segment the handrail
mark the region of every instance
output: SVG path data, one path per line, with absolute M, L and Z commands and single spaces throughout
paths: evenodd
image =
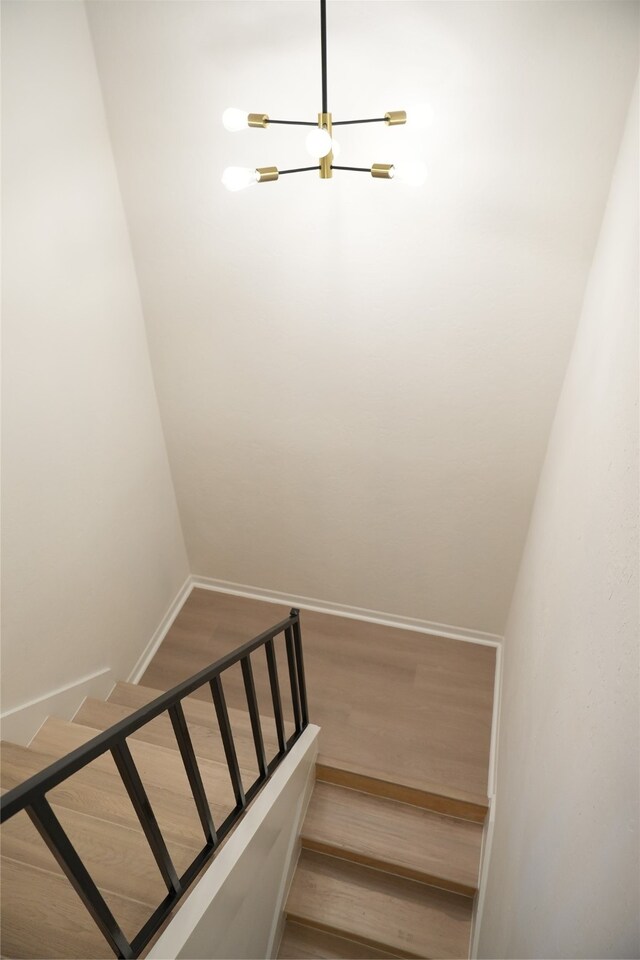
M 123 958 L 137 957 L 144 948 L 244 811 L 246 807 L 308 725 L 308 714 L 299 610 L 293 608 L 288 617 L 161 695 L 0 797 L 0 824 L 24 809 L 29 816 L 116 955 Z M 127 940 L 59 822 L 45 795 L 61 783 L 107 752 L 111 753 L 169 893 L 132 941 Z M 177 874 L 126 740 L 130 736 L 163 713 L 168 712 L 203 829 L 205 846 L 180 878 Z M 237 806 L 219 827 L 215 828 L 182 706 L 184 698 L 209 684 Z M 241 666 L 259 772 L 253 784 L 245 791 L 242 782 L 221 677 L 225 670 L 239 662 Z M 250 656 L 264 645 L 278 741 L 278 752 L 269 763 L 265 753 Z M 286 739 L 274 642 L 280 633 L 284 634 L 295 726 L 293 735 Z
M 291 614 L 289 617 L 188 679 L 180 683 L 60 759 L 9 791 L 0 798 L 0 824 L 23 808 L 33 793 L 46 793 L 91 762 L 111 749 L 113 743 L 126 738 L 228 668 L 280 633 L 294 622 Z

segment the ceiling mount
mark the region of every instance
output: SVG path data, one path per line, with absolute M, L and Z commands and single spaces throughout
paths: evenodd
M 272 124 L 304 126 L 315 128 L 307 135 L 306 144 L 308 152 L 319 161 L 317 165 L 280 170 L 275 167 L 254 168 L 230 167 L 223 172 L 222 182 L 230 191 L 237 191 L 253 184 L 276 180 L 282 175 L 312 171 L 318 171 L 321 179 L 331 179 L 334 170 L 364 172 L 377 179 L 398 179 L 420 186 L 426 178 L 426 169 L 422 163 L 383 164 L 378 162 L 368 167 L 336 165 L 333 160 L 338 157 L 339 147 L 333 136 L 333 127 L 366 123 L 384 123 L 388 126 L 405 125 L 407 118 L 405 110 L 388 111 L 381 117 L 347 120 L 334 120 L 328 109 L 327 62 L 326 0 L 320 0 L 322 108 L 316 121 L 305 121 L 274 119 L 263 113 L 248 113 L 232 107 L 224 111 L 223 124 L 227 130 L 235 132 L 247 128 L 265 128 Z

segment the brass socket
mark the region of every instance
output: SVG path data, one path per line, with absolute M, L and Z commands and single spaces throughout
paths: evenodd
M 256 113 L 248 113 L 248 126 L 252 128 L 266 128 L 268 125 L 269 119 L 268 115 L 264 114 Z
M 373 178 L 392 179 L 393 177 L 394 166 L 391 164 L 373 164 L 371 168 L 371 174 Z
M 327 155 L 319 159 L 320 169 L 319 174 L 321 179 L 327 179 L 332 178 L 332 170 L 333 154 L 331 149 Z M 330 136 L 332 135 L 332 117 L 331 113 L 318 113 L 318 125 L 320 129 L 326 129 Z
M 273 167 L 256 168 L 256 172 L 258 173 L 258 183 L 278 180 L 279 174 L 277 167 L 273 166 Z
M 385 121 L 389 126 L 405 124 L 407 120 L 407 116 L 406 111 L 390 111 L 385 114 Z

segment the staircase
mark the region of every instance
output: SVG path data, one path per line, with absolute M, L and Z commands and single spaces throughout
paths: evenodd
M 164 692 L 149 685 L 153 664 L 145 676 L 146 686 L 118 682 L 106 701 L 86 698 L 71 722 L 49 717 L 27 747 L 3 742 L 0 769 L 2 800 L 2 957 L 140 957 L 254 797 L 309 722 L 298 610 L 292 610 L 287 618 L 231 653 L 223 651 L 220 628 L 193 642 L 182 632 L 178 661 L 171 646 L 155 676 L 177 685 Z M 468 957 L 473 902 L 477 889 L 482 831 L 487 808 L 479 794 L 454 787 L 439 791 L 418 778 L 398 776 L 385 750 L 386 769 L 375 771 L 338 758 L 335 722 L 330 754 L 323 754 L 316 768 L 316 782 L 302 830 L 300 855 L 285 908 L 286 921 L 278 955 L 281 959 L 411 957 L 451 960 Z M 344 713 L 350 701 L 344 696 L 336 702 L 350 743 L 376 757 L 387 716 L 372 730 L 356 704 L 354 717 Z M 425 661 L 391 662 L 403 689 L 411 690 Z M 437 682 L 446 692 L 459 675 L 468 650 L 452 649 L 453 663 Z M 368 648 L 369 673 L 386 673 L 395 648 L 381 644 L 374 672 L 372 646 Z M 180 677 L 217 643 L 221 658 L 184 682 Z M 323 699 L 335 701 L 334 684 L 345 677 L 344 662 L 338 657 Z M 458 715 L 457 730 L 467 733 L 466 698 Z M 255 681 L 250 655 L 266 652 L 266 672 L 254 659 Z M 319 659 L 327 645 L 321 632 L 314 648 Z M 397 693 L 385 706 L 388 714 L 400 704 Z M 413 742 L 402 747 L 423 761 Z M 201 632 L 207 620 L 191 616 Z M 187 625 L 193 610 L 180 613 Z M 470 650 L 472 668 L 479 657 Z M 438 686 L 430 696 L 443 697 Z M 326 654 L 332 666 L 335 651 Z M 475 745 L 466 752 L 475 759 Z
M 247 807 L 305 731 L 308 717 L 299 612 L 293 609 L 285 619 L 164 692 L 124 683 L 117 684 L 106 702 L 86 698 L 71 722 L 49 717 L 26 747 L 4 742 L 0 761 L 2 902 L 2 957 L 141 957 L 243 815 Z M 253 666 L 267 668 L 271 716 L 260 715 Z M 228 708 L 223 682 L 238 671 L 245 691 L 243 709 Z M 293 724 L 284 717 L 277 660 L 286 663 L 289 685 L 285 700 L 293 709 Z
M 49 802 L 128 939 L 132 939 L 167 893 L 144 833 L 111 756 L 105 754 L 49 793 Z M 1 826 L 2 872 L 2 954 L 6 957 L 57 957 L 74 958 L 113 957 L 109 947 L 25 813 L 19 813 Z M 203 834 L 190 787 L 169 719 L 163 715 L 151 721 L 129 739 L 130 748 L 178 874 L 182 874 L 202 849 Z M 161 694 L 158 690 L 119 682 L 106 702 L 86 699 L 71 722 L 49 717 L 27 747 L 3 741 L 0 765 L 0 782 L 3 792 L 16 786 Z M 215 824 L 222 823 L 236 803 L 213 705 L 188 697 L 182 702 Z M 254 742 L 248 712 L 228 708 L 243 784 L 247 790 L 258 773 Z M 267 756 L 277 753 L 278 745 L 272 718 L 261 718 Z M 294 727 L 286 724 L 288 736 Z
M 393 957 L 468 958 L 473 900 L 477 887 L 484 810 L 452 804 L 456 817 L 429 809 L 447 807 L 447 798 L 407 790 L 402 801 L 402 786 L 319 765 L 316 784 L 302 830 L 301 853 L 286 906 L 287 921 L 278 956 L 284 960 L 307 958 L 359 958 Z M 472 819 L 459 819 L 460 812 Z

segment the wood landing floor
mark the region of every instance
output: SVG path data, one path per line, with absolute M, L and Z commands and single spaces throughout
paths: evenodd
M 319 762 L 417 789 L 486 805 L 490 739 L 496 654 L 493 647 L 378 625 L 322 613 L 302 611 L 301 618 L 310 721 L 322 727 Z M 145 686 L 165 691 L 287 616 L 289 607 L 195 588 L 188 599 L 141 680 Z M 261 715 L 272 715 L 266 663 L 254 654 L 252 658 Z M 229 706 L 247 709 L 239 664 L 225 674 L 224 688 Z M 277 658 L 285 712 L 292 718 L 283 638 L 278 639 Z

